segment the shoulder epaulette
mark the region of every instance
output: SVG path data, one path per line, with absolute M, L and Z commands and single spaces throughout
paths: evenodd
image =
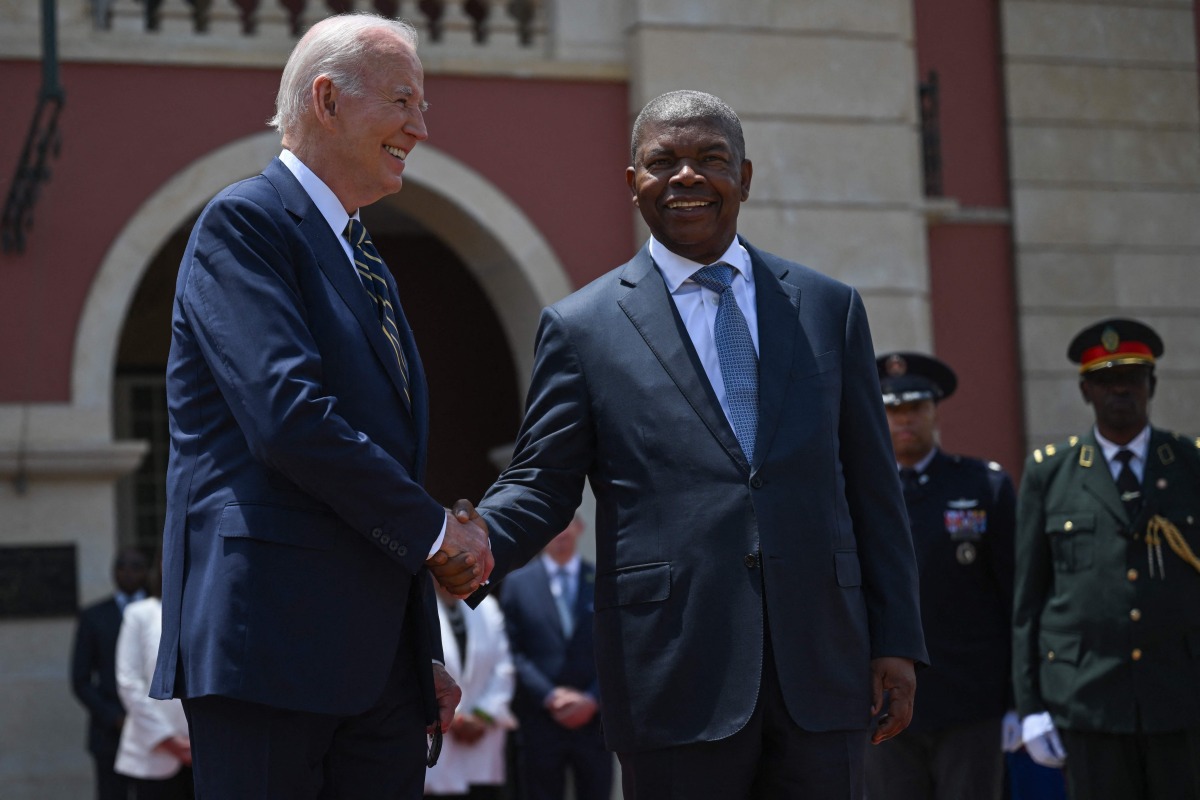
M 1036 463 L 1041 463 L 1047 458 L 1051 458 L 1058 454 L 1061 450 L 1073 449 L 1079 444 L 1079 436 L 1072 436 L 1064 443 L 1051 443 L 1033 451 L 1033 458 Z M 996 468 L 1001 468 L 997 463 Z

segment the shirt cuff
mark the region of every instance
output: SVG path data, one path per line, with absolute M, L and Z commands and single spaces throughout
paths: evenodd
M 441 547 L 446 534 L 447 522 L 447 518 L 444 516 L 440 532 L 428 554 L 427 559 L 433 557 Z

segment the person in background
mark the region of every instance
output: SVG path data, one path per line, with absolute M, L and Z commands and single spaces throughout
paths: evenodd
M 1110 318 L 1088 326 L 1072 339 L 1066 356 L 1079 367 L 1081 397 L 1094 413 L 1094 426 L 1076 437 L 1035 450 L 1027 461 L 1018 497 L 1013 662 L 1015 693 L 1027 750 L 1043 766 L 1065 766 L 1068 795 L 1075 800 L 1196 800 L 1200 794 L 1200 534 L 1200 442 L 1151 426 L 1148 407 L 1157 387 L 1155 368 L 1165 349 L 1160 336 L 1144 322 L 1125 318 Z
M 155 666 L 161 633 L 161 577 L 157 571 L 150 582 L 150 597 L 130 603 L 126 609 L 117 642 L 116 655 L 116 679 L 120 699 L 127 711 L 114 767 L 117 773 L 128 776 L 130 784 L 129 800 L 190 800 L 193 796 L 190 744 L 186 720 L 180 700 L 156 700 L 149 697 L 149 689 Z
M 87 710 L 89 716 L 87 746 L 94 762 L 97 799 L 102 800 L 126 800 L 127 780 L 113 770 L 125 712 L 118 695 L 115 671 L 115 652 L 123 612 L 130 603 L 145 597 L 148 572 L 148 559 L 140 549 L 131 546 L 121 548 L 113 564 L 113 579 L 117 590 L 114 595 L 85 608 L 79 615 L 73 643 L 71 665 L 71 683 L 73 692 Z
M 518 760 L 520 767 L 520 794 L 523 800 L 564 800 L 569 767 L 576 800 L 607 800 L 612 796 L 613 758 L 604 745 L 599 713 L 600 699 L 593 646 L 595 567 L 578 554 L 578 541 L 586 526 L 577 513 L 569 525 L 548 544 L 540 557 L 505 578 L 500 598 L 516 668 L 517 681 L 513 707 L 520 722 Z
M 1020 746 L 1010 681 L 1015 491 L 1012 481 L 998 463 L 947 453 L 938 446 L 938 409 L 957 387 L 957 376 L 947 364 L 928 354 L 896 352 L 879 355 L 876 362 L 895 458 L 904 492 L 920 579 L 921 616 L 931 663 L 922 673 L 912 723 L 906 733 L 867 751 L 868 796 L 890 800 L 998 800 L 1003 787 L 1003 744 L 1010 750 Z
M 506 743 L 508 732 L 518 724 L 510 709 L 514 686 L 514 671 L 502 612 L 494 598 L 488 598 L 474 610 L 470 608 L 438 584 L 437 600 L 446 669 L 462 689 L 462 697 L 444 742 L 439 762 L 426 772 L 425 794 L 461 800 L 498 800 L 506 783 Z

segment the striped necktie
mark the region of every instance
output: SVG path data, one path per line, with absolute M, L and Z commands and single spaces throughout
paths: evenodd
M 411 397 L 408 365 L 400 341 L 400 336 L 384 272 L 385 268 L 362 223 L 352 217 L 348 222 L 345 234 L 352 246 L 355 265 L 364 286 L 374 301 L 382 330 L 394 350 L 403 380 L 405 396 L 411 409 Z
M 758 360 L 745 316 L 738 305 L 731 285 L 735 268 L 724 262 L 717 262 L 699 270 L 691 276 L 693 281 L 717 294 L 719 299 L 714 329 L 714 336 L 730 419 L 738 442 L 748 462 L 753 463 L 758 417 Z

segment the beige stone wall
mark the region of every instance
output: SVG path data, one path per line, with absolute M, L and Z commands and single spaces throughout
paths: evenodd
M 79 600 L 85 606 L 111 592 L 111 568 L 116 541 L 114 495 L 115 478 L 135 468 L 145 448 L 140 442 L 113 442 L 106 412 L 64 405 L 0 405 L 0 546 L 76 545 Z M 70 690 L 69 661 L 75 618 L 70 616 L 45 619 L 0 619 L 0 795 L 7 800 L 67 800 L 88 796 L 91 765 L 85 750 L 86 716 Z
M 821 0 L 733 3 L 722 0 L 629 0 L 631 119 L 646 101 L 667 90 L 686 88 L 709 91 L 729 102 L 743 119 L 749 156 L 755 167 L 750 201 L 740 217 L 740 231 L 758 246 L 806 264 L 858 287 L 866 299 L 877 346 L 928 348 L 931 342 L 927 263 L 916 117 L 916 81 L 910 1 L 902 0 Z M 646 232 L 639 227 L 639 246 Z
M 1064 354 L 1070 338 L 1086 324 L 1107 316 L 1129 316 L 1145 320 L 1162 334 L 1167 350 L 1159 366 L 1159 395 L 1151 408 L 1154 424 L 1194 434 L 1200 432 L 1200 414 L 1193 398 L 1200 389 L 1200 128 L 1193 0 L 1158 0 L 1154 2 L 1067 2 L 1063 0 L 1006 0 L 1002 5 L 1022 352 L 1028 444 L 1032 448 L 1086 428 L 1093 418 L 1076 390 L 1077 378 Z

